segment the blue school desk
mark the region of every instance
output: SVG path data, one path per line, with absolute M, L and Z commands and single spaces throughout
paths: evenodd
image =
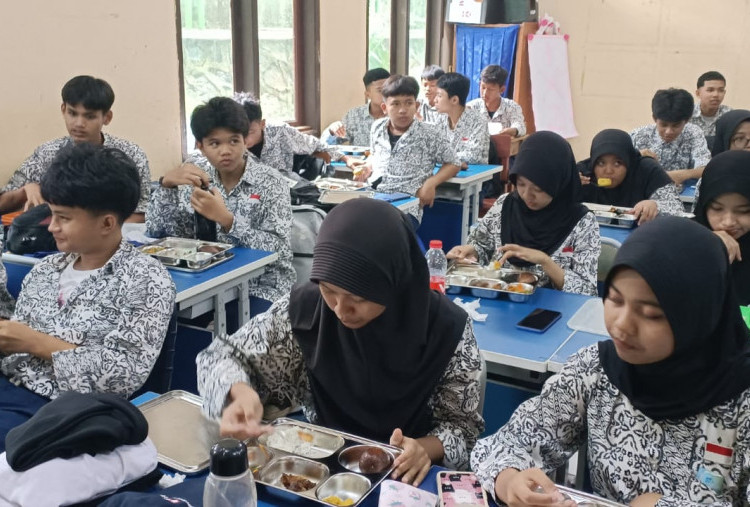
M 695 200 L 696 180 L 687 180 L 680 195 L 680 200 L 684 203 L 692 204 Z
M 266 266 L 278 258 L 277 254 L 259 250 L 236 247 L 231 251 L 235 254 L 232 259 L 200 273 L 186 273 L 168 269 L 177 289 L 176 300 L 177 311 L 181 317 L 193 318 L 215 309 L 214 328 L 217 332 L 226 332 L 226 317 L 223 304 L 239 298 L 240 310 L 239 317 L 241 325 L 249 320 L 249 305 L 248 284 L 249 280 L 262 274 Z M 1 257 L 8 274 L 8 287 L 12 294 L 17 295 L 23 278 L 40 259 L 32 257 L 4 252 Z
M 627 239 L 634 229 L 634 228 L 629 229 L 625 228 L 613 227 L 605 225 L 599 224 L 600 233 L 601 237 L 609 238 L 618 241 L 621 245 Z
M 548 369 L 552 372 L 559 372 L 566 361 L 574 354 L 583 348 L 601 341 L 608 340 L 609 337 L 576 330 L 570 337 L 556 352 L 548 362 Z

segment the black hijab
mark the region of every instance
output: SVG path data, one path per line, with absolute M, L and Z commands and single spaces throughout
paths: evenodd
M 582 174 L 591 178 L 591 183 L 582 187 L 582 194 L 581 201 L 602 204 L 626 207 L 632 207 L 639 202 L 650 198 L 654 191 L 672 182 L 666 173 L 653 158 L 641 156 L 640 152 L 634 147 L 630 135 L 622 130 L 614 129 L 607 129 L 600 132 L 593 138 L 589 158 L 578 163 L 578 171 Z M 614 188 L 598 187 L 594 170 L 598 158 L 609 154 L 615 155 L 624 162 L 627 170 L 626 175 L 621 184 Z
M 644 365 L 632 365 L 620 359 L 611 340 L 599 342 L 600 361 L 607 377 L 631 402 L 635 407 L 654 420 L 679 419 L 701 413 L 737 396 L 750 386 L 750 335 L 743 320 L 734 294 L 726 250 L 718 237 L 689 219 L 676 217 L 660 217 L 634 230 L 619 250 L 612 269 L 605 282 L 605 295 L 618 268 L 629 267 L 642 276 L 653 291 L 671 327 L 674 337 L 674 350 L 671 356 L 658 362 Z
M 295 286 L 291 294 L 290 315 L 294 336 L 302 351 L 307 369 L 313 398 L 320 424 L 386 442 L 395 428 L 401 428 L 405 435 L 415 438 L 424 436 L 434 427 L 428 401 L 453 355 L 465 329 L 467 314 L 447 298 L 429 289 L 429 274 L 425 260 L 406 216 L 387 202 L 361 197 L 336 206 L 326 217 L 321 227 L 315 248 L 310 282 Z M 361 329 L 353 330 L 345 327 L 323 300 L 316 282 L 328 282 L 365 299 L 386 306 L 385 312 Z
M 750 111 L 742 109 L 738 109 L 729 111 L 721 116 L 716 122 L 716 133 L 711 155 L 715 156 L 725 151 L 729 151 L 732 136 L 741 123 L 745 121 L 750 121 Z M 703 191 L 701 182 L 701 192 Z
M 701 182 L 699 197 L 695 207 L 695 220 L 705 226 L 710 228 L 706 214 L 706 210 L 712 201 L 724 194 L 731 193 L 739 193 L 750 201 L 750 152 L 743 150 L 734 150 L 721 153 L 712 158 L 705 168 Z M 746 233 L 738 239 L 743 259 L 742 261 L 735 260 L 731 266 L 731 270 L 738 299 L 740 305 L 750 305 L 750 233 Z
M 518 175 L 523 176 L 552 197 L 550 204 L 543 209 L 535 211 L 528 208 L 516 190 L 506 197 L 502 205 L 501 224 L 501 240 L 503 244 L 514 244 L 543 251 L 549 255 L 553 254 L 567 237 L 579 221 L 589 210 L 578 202 L 578 198 L 581 186 L 572 149 L 565 139 L 553 132 L 541 131 L 530 135 L 521 145 L 515 161 L 509 172 L 509 179 L 515 184 Z M 511 263 L 521 266 L 530 265 L 512 257 Z

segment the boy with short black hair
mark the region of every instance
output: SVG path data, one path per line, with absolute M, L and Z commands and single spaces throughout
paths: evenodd
M 707 141 L 709 150 L 713 145 L 713 141 L 716 134 L 716 122 L 722 115 L 732 109 L 722 103 L 726 93 L 726 80 L 722 74 L 716 71 L 708 71 L 701 75 L 697 81 L 697 88 L 695 94 L 699 100 L 695 105 L 690 122 L 701 128 Z
M 444 130 L 437 125 L 415 120 L 419 85 L 413 77 L 398 75 L 393 75 L 386 82 L 383 88 L 384 103 L 383 108 L 387 116 L 375 122 L 371 132 L 372 152 L 367 161 L 357 164 L 354 178 L 363 181 L 373 176 L 373 180 L 383 177 L 377 188 L 379 192 L 389 193 L 402 192 L 417 196 L 421 206 L 410 215 L 416 228 L 421 220 L 423 206 L 432 206 L 437 186 L 458 174 L 460 164 Z M 433 175 L 435 164 L 442 164 L 438 173 Z
M 519 104 L 512 100 L 502 96 L 506 89 L 506 83 L 508 76 L 508 71 L 500 66 L 492 64 L 483 69 L 480 76 L 480 97 L 468 102 L 467 108 L 479 110 L 488 124 L 490 134 L 507 134 L 514 137 L 526 135 L 526 127 L 523 112 Z
M 234 94 L 234 100 L 242 106 L 246 113 L 249 123 L 249 131 L 246 136 L 247 148 L 256 161 L 275 168 L 284 176 L 290 176 L 293 169 L 294 155 L 309 155 L 319 152 L 325 152 L 330 156 L 331 160 L 342 161 L 350 167 L 356 159 L 339 152 L 336 146 L 330 146 L 322 142 L 314 136 L 302 133 L 297 129 L 286 123 L 275 124 L 267 123 L 263 116 L 260 103 L 249 93 L 242 92 Z
M 135 210 L 141 193 L 138 172 L 132 160 L 119 149 L 83 143 L 67 147 L 58 154 L 41 179 L 41 195 L 53 211 L 49 228 L 61 253 L 43 258 L 25 278 L 12 319 L 0 323 L 0 452 L 8 431 L 29 418 L 38 408 L 65 391 L 113 393 L 128 398 L 145 382 L 160 352 L 174 308 L 175 287 L 164 267 L 156 260 L 140 252 L 122 238 L 121 225 Z
M 40 145 L 12 176 L 7 185 L 0 190 L 0 213 L 6 213 L 34 206 L 43 203 L 39 183 L 59 151 L 66 146 L 85 142 L 119 149 L 132 159 L 137 168 L 140 180 L 141 194 L 135 211 L 128 221 L 143 223 L 150 193 L 150 183 L 151 177 L 147 158 L 144 152 L 134 143 L 105 133 L 101 129 L 110 123 L 113 117 L 111 109 L 115 96 L 111 86 L 104 80 L 81 74 L 69 80 L 62 88 L 62 101 L 61 110 L 69 136 L 56 139 Z
M 437 88 L 437 82 L 441 76 L 446 72 L 438 65 L 427 65 L 421 75 L 421 80 L 423 97 L 419 99 L 417 117 L 419 120 L 431 123 L 435 123 L 439 120 L 440 114 L 435 108 L 435 100 Z
M 634 145 L 643 155 L 655 157 L 673 181 L 680 187 L 685 180 L 701 178 L 704 167 L 711 158 L 704 135 L 700 128 L 688 122 L 691 117 L 694 104 L 692 96 L 687 90 L 673 88 L 657 90 L 652 100 L 652 111 L 654 124 L 636 128 L 630 133 Z
M 216 97 L 195 108 L 191 117 L 191 129 L 201 154 L 194 154 L 178 167 L 167 172 L 159 181 L 160 185 L 152 194 L 146 221 L 148 234 L 155 237 L 168 236 L 195 237 L 194 218 L 196 212 L 216 223 L 218 240 L 240 246 L 276 252 L 279 259 L 268 266 L 262 275 L 250 281 L 251 311 L 255 314 L 267 309 L 273 301 L 289 294 L 296 277 L 292 264 L 291 235 L 292 213 L 287 186 L 277 171 L 247 155 L 246 148 L 250 124 L 244 108 L 230 98 Z
M 435 104 L 437 111 L 441 114 L 438 124 L 446 133 L 456 154 L 457 159 L 462 162 L 462 167 L 466 168 L 470 164 L 487 164 L 488 160 L 490 137 L 486 122 L 479 111 L 466 108 L 466 100 L 470 87 L 470 82 L 468 78 L 458 73 L 446 73 L 438 79 Z
M 329 126 L 321 137 L 321 141 L 328 139 L 329 145 L 341 139 L 355 146 L 370 146 L 370 131 L 374 121 L 381 118 L 385 115 L 381 106 L 383 102 L 382 87 L 390 75 L 387 70 L 380 68 L 375 68 L 367 71 L 363 77 L 365 92 L 366 103 L 351 109 L 345 114 L 342 122 L 338 121 Z

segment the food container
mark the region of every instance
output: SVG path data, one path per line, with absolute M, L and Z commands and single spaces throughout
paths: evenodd
M 468 284 L 470 277 L 463 275 L 446 275 L 446 294 L 456 294 L 461 293 Z
M 315 490 L 330 474 L 328 467 L 321 463 L 305 458 L 294 456 L 285 456 L 274 459 L 265 466 L 261 468 L 258 474 L 259 481 L 285 491 L 296 493 L 306 496 L 312 496 Z
M 340 473 L 331 476 L 316 490 L 316 498 L 332 505 L 352 505 L 360 500 L 370 489 L 372 485 L 370 480 L 363 476 L 355 473 Z
M 503 281 L 509 284 L 516 283 L 518 282 L 527 284 L 532 286 L 536 286 L 539 281 L 539 277 L 537 274 L 526 271 L 513 271 L 504 273 L 501 277 Z
M 498 279 L 478 278 L 470 280 L 469 284 L 472 295 L 483 298 L 494 299 L 500 297 L 500 292 L 505 290 L 508 287 L 506 283 Z
M 257 480 L 258 478 L 258 473 L 260 469 L 273 459 L 274 453 L 262 445 L 251 445 L 247 447 L 248 461 L 249 468 Z
M 228 260 L 234 256 L 230 249 L 234 246 L 228 243 L 210 242 L 186 238 L 180 238 L 168 237 L 150 245 L 140 246 L 140 251 L 157 259 L 170 269 L 195 273 L 203 271 Z
M 333 505 L 340 500 L 340 505 L 358 505 L 392 472 L 394 460 L 404 451 L 395 447 L 346 433 L 287 418 L 280 418 L 273 421 L 274 432 L 259 437 L 249 442 L 248 455 L 255 448 L 265 449 L 274 455 L 266 464 L 260 465 L 257 459 L 257 482 L 266 486 L 269 493 L 283 498 L 287 503 L 304 498 L 322 505 Z M 368 449 L 382 451 L 387 455 L 388 467 L 376 473 L 362 473 L 359 469 L 359 461 Z M 282 483 L 283 474 L 290 474 L 315 483 L 315 487 L 297 492 L 288 490 Z M 269 439 L 274 435 L 282 435 L 282 441 Z M 302 456 L 299 452 L 322 457 L 314 458 Z M 300 439 L 308 445 L 300 446 Z M 292 449 L 287 451 L 279 448 Z
M 356 445 L 345 449 L 339 454 L 338 461 L 341 466 L 353 472 L 366 474 L 381 473 L 392 465 L 394 459 L 392 454 L 387 450 L 380 446 L 360 445 Z M 382 457 L 382 462 L 376 467 L 364 470 L 361 469 L 363 456 L 367 454 L 374 455 L 378 455 Z
M 355 198 L 374 198 L 375 193 L 371 191 L 357 190 L 341 190 L 337 191 L 327 190 L 323 190 L 318 200 L 321 204 L 339 204 Z
M 258 440 L 262 444 L 272 448 L 308 458 L 321 459 L 332 455 L 344 446 L 344 439 L 339 435 L 314 429 L 305 428 L 290 423 L 276 425 L 273 434 L 264 434 Z
M 320 178 L 314 181 L 319 190 L 338 191 L 347 191 L 364 189 L 368 186 L 366 182 L 355 181 L 350 179 L 338 178 Z
M 527 302 L 530 298 L 534 291 L 534 286 L 529 284 L 516 282 L 517 283 L 511 283 L 507 285 L 508 296 L 511 301 L 516 302 Z
M 573 500 L 577 506 L 584 507 L 625 507 L 625 505 L 614 501 L 597 496 L 593 494 L 582 492 L 574 489 L 559 485 L 556 485 L 557 490 L 563 495 L 564 500 Z M 543 492 L 543 488 L 537 486 L 534 491 Z

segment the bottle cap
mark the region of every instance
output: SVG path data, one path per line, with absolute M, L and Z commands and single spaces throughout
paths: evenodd
M 431 249 L 442 249 L 443 244 L 441 240 L 431 240 L 429 243 L 430 250 Z
M 239 475 L 245 472 L 248 468 L 248 459 L 246 446 L 243 442 L 233 438 L 227 438 L 221 440 L 212 446 L 210 453 L 210 472 L 215 475 L 225 477 L 230 477 Z

